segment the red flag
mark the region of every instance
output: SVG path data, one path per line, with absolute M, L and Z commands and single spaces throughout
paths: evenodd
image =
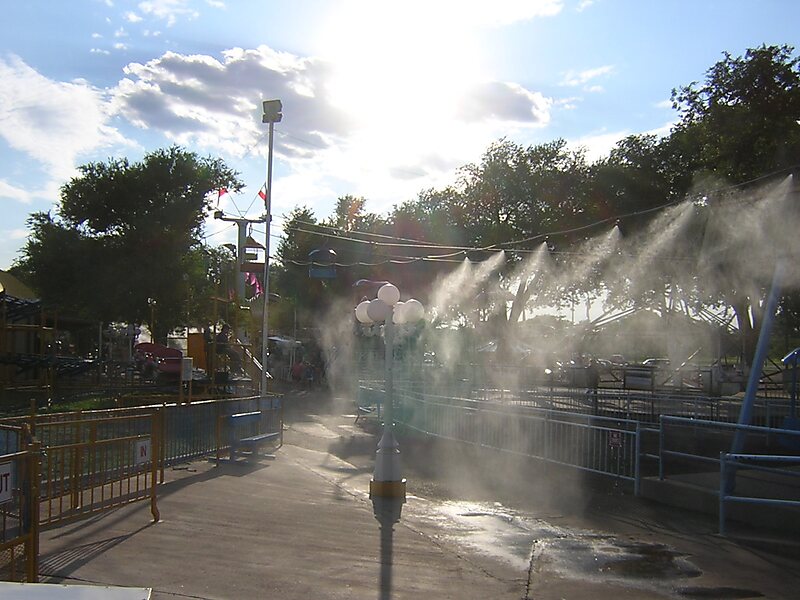
M 266 188 L 266 184 L 263 184 L 258 193 L 259 196 L 265 203 L 267 198 Z
M 218 200 L 224 195 L 228 193 L 228 192 L 227 188 L 223 187 L 218 190 Z

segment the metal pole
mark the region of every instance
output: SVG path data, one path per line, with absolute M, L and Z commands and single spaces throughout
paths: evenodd
M 726 519 L 725 502 L 727 492 L 726 487 L 726 480 L 728 476 L 727 471 L 727 454 L 723 452 L 720 452 L 720 475 L 719 498 L 718 520 L 719 524 L 719 534 L 724 537 L 725 533 L 725 523 Z
M 792 382 L 790 402 L 790 415 L 791 419 L 796 419 L 797 386 L 798 380 L 797 370 L 798 366 L 798 355 L 796 352 L 793 358 Z
M 237 302 L 241 304 L 245 299 L 245 273 L 240 270 L 245 260 L 245 248 L 247 240 L 247 226 L 249 221 L 245 219 L 237 219 L 236 222 L 238 229 L 237 258 L 236 291 Z M 237 331 L 237 338 L 241 338 L 243 329 L 240 325 Z
M 752 362 L 745 394 L 738 419 L 738 425 L 751 425 L 753 407 L 764 365 L 767 354 L 771 331 L 781 291 L 785 264 L 783 260 L 779 260 L 775 267 L 772 283 L 764 311 L 762 324 L 755 354 Z M 742 430 L 737 430 L 731 449 L 732 454 L 742 453 L 746 436 L 746 432 Z
M 775 267 L 771 286 L 764 310 L 763 319 L 755 353 L 751 366 L 747 385 L 738 420 L 738 425 L 751 425 L 753 408 L 768 349 L 773 324 L 782 287 L 785 265 L 784 260 L 778 260 Z M 734 493 L 735 487 L 737 464 L 728 466 L 728 471 L 726 475 L 721 481 L 721 486 L 724 486 L 725 493 Z M 747 434 L 746 430 L 739 428 L 735 433 L 731 446 L 731 454 L 738 454 L 743 451 Z
M 274 122 L 270 120 L 269 125 L 267 170 L 265 212 L 264 218 L 266 227 L 265 240 L 264 279 L 264 291 L 262 328 L 261 379 L 260 391 L 262 397 L 266 397 L 267 385 L 268 327 L 269 278 L 270 227 L 271 223 L 271 208 L 272 192 L 271 188 Z
M 384 416 L 384 430 L 393 435 L 394 426 L 393 419 L 393 406 L 394 402 L 393 389 L 394 363 L 393 352 L 394 325 L 392 314 L 386 319 L 384 328 L 385 340 L 385 398 L 386 404 Z
M 634 456 L 634 494 L 636 497 L 640 497 L 641 483 L 641 425 L 639 421 L 636 421 Z
M 394 435 L 393 424 L 393 342 L 394 325 L 392 321 L 393 315 L 389 314 L 385 321 L 384 332 L 385 354 L 385 365 L 384 426 L 382 436 L 378 444 L 374 474 L 370 487 L 370 496 L 398 496 L 405 497 L 405 483 L 401 477 L 400 456 L 399 445 Z

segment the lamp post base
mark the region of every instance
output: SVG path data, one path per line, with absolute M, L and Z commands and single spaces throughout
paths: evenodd
M 388 498 L 401 498 L 405 501 L 406 495 L 406 478 L 399 481 L 377 481 L 373 479 L 370 481 L 369 498 L 379 497 Z

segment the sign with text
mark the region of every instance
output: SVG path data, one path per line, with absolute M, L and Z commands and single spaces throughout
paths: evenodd
M 138 465 L 144 464 L 150 461 L 151 457 L 151 442 L 150 438 L 144 438 L 135 441 L 135 464 Z
M 620 448 L 622 445 L 622 432 L 618 431 L 609 431 L 608 438 L 608 443 L 609 447 L 616 448 Z
M 1 504 L 11 501 L 13 496 L 13 483 L 12 465 L 9 461 L 5 463 L 0 463 L 0 504 Z

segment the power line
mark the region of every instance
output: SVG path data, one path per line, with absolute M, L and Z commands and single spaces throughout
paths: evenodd
M 215 232 L 207 235 L 202 236 L 202 239 L 205 240 L 220 234 L 231 229 L 231 228 L 235 225 L 231 224 Z

